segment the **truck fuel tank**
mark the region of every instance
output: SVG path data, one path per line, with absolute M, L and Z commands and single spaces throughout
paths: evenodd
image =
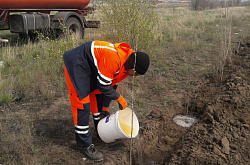
M 22 9 L 77 9 L 81 10 L 88 5 L 90 0 L 0 0 L 0 10 L 9 9 L 15 10 Z

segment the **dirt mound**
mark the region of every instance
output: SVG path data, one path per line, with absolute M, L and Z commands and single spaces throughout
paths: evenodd
M 210 164 L 249 164 L 249 129 L 250 117 L 249 113 L 250 107 L 250 50 L 250 41 L 245 44 L 241 44 L 239 49 L 228 64 L 225 67 L 222 85 L 220 87 L 216 87 L 215 83 L 209 78 L 189 94 L 190 98 L 183 97 L 183 107 L 179 106 L 181 104 L 176 104 L 168 108 L 167 113 L 163 110 L 157 109 L 153 109 L 142 124 L 140 141 L 142 145 L 142 149 L 144 158 L 142 164 L 154 165 L 155 164 L 164 164 L 168 165 L 179 164 L 188 164 L 193 165 Z M 201 120 L 196 125 L 190 128 L 183 128 L 175 124 L 172 120 L 173 116 L 179 113 L 177 109 L 182 109 L 189 104 L 189 114 L 197 117 Z M 134 157 L 136 164 L 141 161 Z
M 250 156 L 249 147 L 250 147 L 249 140 L 249 130 L 250 116 L 249 114 L 250 106 L 250 46 L 249 41 L 245 45 L 241 45 L 240 51 L 232 57 L 231 63 L 226 65 L 225 70 L 223 84 L 219 87 L 215 87 L 213 82 L 209 81 L 194 90 L 192 94 L 191 109 L 190 109 L 200 120 L 200 122 L 189 130 L 187 132 L 173 147 L 173 150 L 167 155 L 166 164 L 172 165 L 173 164 L 210 164 L 249 164 L 249 154 Z

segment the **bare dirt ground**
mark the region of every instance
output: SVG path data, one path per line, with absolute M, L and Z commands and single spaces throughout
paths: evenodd
M 231 164 L 240 164 L 244 165 L 249 164 L 250 152 L 249 136 L 250 110 L 250 42 L 248 38 L 245 44 L 241 45 L 241 49 L 233 56 L 231 61 L 225 67 L 222 85 L 220 87 L 216 87 L 212 79 L 208 77 L 204 80 L 188 94 L 189 98 L 183 95 L 181 102 L 174 105 L 169 109 L 169 113 L 165 113 L 164 110 L 155 109 L 147 116 L 148 122 L 143 122 L 143 131 L 140 140 L 143 145 L 144 164 L 164 164 L 168 165 L 179 164 L 201 165 L 206 164 L 218 164 L 222 165 Z M 189 103 L 189 114 L 197 117 L 201 120 L 197 124 L 190 128 L 182 128 L 171 121 L 174 115 L 178 114 L 178 109 L 182 109 Z
M 152 94 L 150 100 L 150 105 L 144 115 L 139 114 L 140 128 L 140 133 L 138 138 L 133 141 L 132 160 L 133 164 L 153 165 L 164 164 L 168 165 L 179 164 L 201 165 L 205 164 L 214 165 L 238 164 L 243 165 L 249 164 L 250 146 L 249 142 L 250 104 L 250 40 L 248 39 L 233 56 L 231 61 L 226 66 L 221 87 L 216 87 L 212 78 L 208 76 L 204 79 L 199 80 L 199 83 L 189 93 L 181 92 L 175 93 L 167 90 L 167 96 L 173 98 L 172 102 L 168 103 L 166 109 L 162 108 L 157 101 L 162 99 Z M 86 159 L 77 149 L 74 136 L 73 121 L 68 97 L 65 93 L 65 97 L 54 100 L 47 101 L 36 103 L 18 103 L 3 107 L 0 107 L 1 132 L 3 139 L 0 139 L 1 146 L 0 155 L 0 164 L 3 162 L 11 162 L 11 164 L 86 164 L 127 165 L 130 161 L 130 150 L 131 144 L 129 139 L 117 144 L 110 145 L 106 144 L 99 139 L 93 125 L 92 118 L 90 117 L 91 130 L 94 144 L 105 156 L 105 160 L 98 163 Z M 175 124 L 172 119 L 177 114 L 186 113 L 188 109 L 188 115 L 194 116 L 200 119 L 198 123 L 190 128 L 184 128 Z
M 232 61 L 226 65 L 223 80 L 221 87 L 215 87 L 212 81 L 208 79 L 199 86 L 193 90 L 191 101 L 192 110 L 201 120 L 198 124 L 187 131 L 172 148 L 168 154 L 166 160 L 166 164 L 240 164 L 244 165 L 249 164 L 250 146 L 249 142 L 250 104 L 250 40 L 248 39 L 238 52 L 232 57 Z

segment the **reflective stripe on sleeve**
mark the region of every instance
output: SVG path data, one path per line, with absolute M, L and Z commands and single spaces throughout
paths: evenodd
M 122 70 L 118 70 L 120 71 L 115 72 L 115 74 L 121 73 L 119 72 Z
M 113 83 L 111 81 L 107 82 L 102 81 L 100 77 L 101 76 L 97 76 L 97 78 L 100 83 L 100 84 L 105 85 L 111 85 Z
M 94 46 L 94 48 L 104 48 L 112 50 L 116 52 L 117 52 L 117 50 L 113 48 L 111 48 L 107 46 Z
M 112 50 L 114 49 L 106 46 L 96 46 L 94 45 L 95 41 L 93 41 L 91 47 L 91 52 L 94 62 L 95 65 L 97 69 L 99 76 L 97 76 L 99 82 L 104 85 L 110 85 L 112 83 L 112 79 L 109 78 L 105 76 L 100 72 L 98 67 L 97 60 L 94 54 L 94 48 L 99 48 L 104 47 Z M 105 82 L 101 80 L 101 78 L 107 81 L 109 82 Z M 114 50 L 116 51 L 115 48 Z
M 101 77 L 102 78 L 106 80 L 107 81 L 111 81 L 113 80 L 105 76 L 101 73 L 100 74 L 99 69 L 98 72 L 98 73 Z M 98 69 L 98 65 L 97 67 L 96 65 L 97 69 Z

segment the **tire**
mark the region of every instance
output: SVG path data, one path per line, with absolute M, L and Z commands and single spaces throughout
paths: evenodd
M 84 32 L 84 28 L 78 19 L 77 19 L 73 17 L 69 17 L 66 22 L 65 27 L 66 25 L 66 33 L 67 33 L 71 36 L 76 35 L 74 36 L 78 39 L 82 39 L 83 37 Z

